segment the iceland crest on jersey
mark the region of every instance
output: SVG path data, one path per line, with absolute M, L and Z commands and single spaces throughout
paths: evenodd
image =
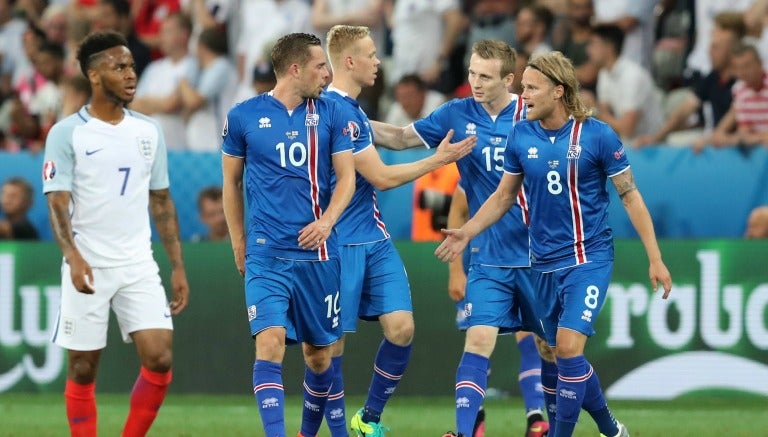
M 306 116 L 305 122 L 305 126 L 318 126 L 319 122 L 319 114 L 313 113 L 307 113 Z
M 43 165 L 42 173 L 43 181 L 47 181 L 53 179 L 56 173 L 56 168 L 54 162 L 49 160 L 50 161 L 46 161 Z
M 156 149 L 153 145 L 151 138 L 147 137 L 136 137 L 137 143 L 140 152 L 143 157 L 148 160 L 152 160 L 154 157 Z
M 350 136 L 352 141 L 354 141 L 358 139 L 360 135 L 360 128 L 358 124 L 353 121 L 348 121 L 347 125 L 348 126 L 344 128 L 343 133 L 345 136 L 348 135 Z
M 570 144 L 567 153 L 567 159 L 578 159 L 580 155 L 581 150 L 581 146 L 576 144 Z

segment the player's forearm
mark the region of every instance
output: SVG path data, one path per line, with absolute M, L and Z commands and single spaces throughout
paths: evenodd
M 377 189 L 384 190 L 399 187 L 443 166 L 445 164 L 438 155 L 433 155 L 418 161 L 408 163 L 393 165 L 385 167 L 385 173 L 373 184 Z
M 328 221 L 332 226 L 336 223 L 351 199 L 355 190 L 355 175 L 353 170 L 350 174 L 344 174 L 343 177 L 337 175 L 337 181 L 328 206 L 323 213 L 321 218 Z
M 46 193 L 51 228 L 54 238 L 60 248 L 64 257 L 68 262 L 74 257 L 82 257 L 74 243 L 74 239 L 71 224 L 69 208 L 70 192 L 57 191 Z
M 462 228 L 467 234 L 470 240 L 502 218 L 505 213 L 513 206 L 516 201 L 516 190 L 514 194 L 503 192 L 497 189 L 486 201 L 472 218 L 466 222 Z
M 168 189 L 150 190 L 150 213 L 156 229 L 173 269 L 184 268 L 178 222 L 175 205 Z
M 371 120 L 371 126 L 374 132 L 375 140 L 376 144 L 392 150 L 403 150 L 411 147 L 415 147 L 423 144 L 415 133 L 412 135 L 406 135 L 406 128 L 402 128 L 391 124 Z
M 242 187 L 242 183 L 233 182 L 229 182 L 225 179 L 222 189 L 222 196 L 223 208 L 230 236 L 231 242 L 240 242 L 245 240 L 244 217 L 244 201 Z
M 622 196 L 622 202 L 635 229 L 645 248 L 649 261 L 661 260 L 661 253 L 658 245 L 652 220 L 648 210 L 640 193 L 638 190 L 634 190 Z

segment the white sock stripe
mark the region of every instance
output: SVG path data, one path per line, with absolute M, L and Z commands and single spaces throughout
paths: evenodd
M 455 387 L 457 391 L 461 388 L 467 388 L 472 389 L 478 392 L 481 396 L 485 397 L 485 390 L 484 390 L 478 385 L 473 382 L 469 381 L 462 381 L 458 383 L 457 383 Z
M 542 391 L 549 394 L 556 394 L 556 389 L 554 388 L 550 388 L 542 385 Z
M 328 397 L 330 390 L 330 386 L 327 391 L 323 392 L 318 392 L 313 390 L 307 385 L 306 380 L 303 384 L 304 390 L 312 396 L 319 397 Z
M 541 376 L 541 370 L 539 369 L 531 369 L 526 371 L 519 373 L 519 381 L 523 380 L 525 378 L 537 376 Z
M 402 378 L 402 375 L 394 375 L 386 372 L 379 368 L 378 366 L 374 365 L 374 371 L 384 377 L 391 380 L 398 381 Z
M 591 365 L 588 371 L 585 375 L 574 377 L 568 377 L 558 374 L 558 379 L 565 382 L 581 382 L 585 381 L 591 377 L 594 371 Z
M 261 390 L 273 388 L 274 389 L 283 390 L 283 386 L 282 384 L 272 383 L 265 383 L 255 386 L 254 385 L 253 392 L 255 393 Z
M 341 391 L 343 392 L 333 394 L 328 396 L 328 400 L 335 400 L 340 399 L 344 397 L 344 391 Z

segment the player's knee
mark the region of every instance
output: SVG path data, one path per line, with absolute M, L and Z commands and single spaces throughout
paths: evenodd
M 408 346 L 413 340 L 415 329 L 413 318 L 407 318 L 402 321 L 402 323 L 391 325 L 385 331 L 385 336 L 389 342 L 399 346 Z
M 70 359 L 68 373 L 68 377 L 79 384 L 85 384 L 93 382 L 95 380 L 97 367 L 96 363 L 90 361 L 85 359 Z
M 497 332 L 493 331 L 474 327 L 469 329 L 466 336 L 464 350 L 467 352 L 473 353 L 485 356 L 489 356 L 492 354 L 495 344 Z
M 555 356 L 554 352 L 545 339 L 542 338 L 535 334 L 533 334 L 537 348 L 539 354 L 543 360 L 550 362 L 555 362 Z
M 159 373 L 166 373 L 172 368 L 172 352 L 169 348 L 149 355 L 143 359 L 142 366 L 151 371 Z

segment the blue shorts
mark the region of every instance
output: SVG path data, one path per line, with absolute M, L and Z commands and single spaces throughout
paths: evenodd
M 535 272 L 535 284 L 539 290 L 538 309 L 543 323 L 547 341 L 550 346 L 556 346 L 557 329 L 562 328 L 573 330 L 591 337 L 595 332 L 593 328 L 594 323 L 605 301 L 612 273 L 613 261 L 601 261 L 588 263 L 547 273 Z
M 271 327 L 284 327 L 286 331 L 286 340 L 288 344 L 304 342 L 317 346 L 324 346 L 334 343 L 342 334 L 340 319 L 339 292 L 340 268 L 339 260 L 317 261 L 293 260 L 273 257 L 250 256 L 246 257 L 245 289 L 245 298 L 251 336 Z
M 532 272 L 531 268 L 518 268 L 496 267 L 476 264 L 471 266 L 467 280 L 465 304 L 465 314 L 468 327 L 482 325 L 500 328 L 498 333 L 502 334 L 519 331 L 530 331 L 543 336 L 542 326 L 535 312 L 532 302 L 534 294 Z
M 412 311 L 411 293 L 404 265 L 390 238 L 369 244 L 339 246 L 342 263 L 341 282 L 342 326 L 344 332 L 355 332 L 358 317 L 364 320 L 377 320 L 379 316 L 397 311 Z

